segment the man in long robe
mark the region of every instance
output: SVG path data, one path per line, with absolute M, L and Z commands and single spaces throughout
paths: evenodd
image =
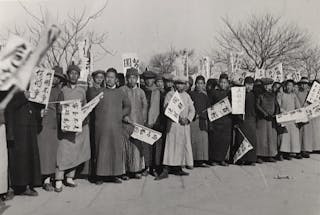
M 74 181 L 75 174 L 76 170 L 80 165 L 89 160 L 91 155 L 90 146 L 89 130 L 88 121 L 84 120 L 82 124 L 82 132 L 77 132 L 63 131 L 59 130 L 58 136 L 59 140 L 59 143 L 57 151 L 57 167 L 55 177 L 56 178 L 55 189 L 56 192 L 62 192 L 62 181 L 66 177 L 65 185 L 69 187 L 76 187 L 77 185 Z M 62 93 L 61 97 L 66 101 L 69 100 L 73 100 L 77 99 L 81 101 L 82 106 L 86 104 L 86 92 L 84 87 L 78 85 L 78 80 L 80 76 L 80 68 L 75 65 L 70 65 L 68 68 L 67 73 L 69 81 L 68 85 L 64 86 L 62 89 Z
M 168 120 L 167 129 L 166 140 L 163 160 L 163 164 L 166 166 L 163 171 L 156 179 L 158 180 L 169 177 L 168 176 L 169 167 L 173 174 L 181 176 L 189 175 L 190 174 L 182 170 L 183 165 L 193 167 L 193 158 L 191 142 L 191 138 L 190 125 L 195 115 L 195 110 L 192 99 L 190 98 L 189 94 L 185 92 L 186 86 L 188 79 L 184 77 L 178 77 L 175 82 L 175 85 L 181 99 L 185 107 L 182 111 L 179 116 L 179 122 L 177 123 L 171 120 Z M 166 97 L 164 102 L 164 106 L 167 107 L 171 99 L 175 92 L 169 92 Z
M 49 103 L 47 109 L 42 109 L 42 124 L 40 133 L 38 135 L 38 143 L 39 151 L 41 166 L 41 173 L 45 178 L 43 184 L 43 189 L 47 191 L 53 191 L 53 187 L 51 182 L 52 176 L 54 176 L 57 164 L 57 150 L 59 141 L 58 136 L 57 112 L 59 103 L 57 103 L 61 98 L 62 91 L 59 85 L 61 80 L 64 80 L 63 72 L 61 67 L 57 66 L 53 68 L 55 70 L 53 83 L 49 99 Z
M 142 89 L 137 87 L 137 83 L 139 75 L 138 70 L 133 68 L 128 69 L 126 74 L 127 84 L 126 86 L 120 87 L 123 91 L 128 97 L 130 101 L 131 105 L 131 111 L 129 115 L 130 124 L 137 123 L 137 124 L 144 125 L 146 121 L 147 117 L 147 110 L 148 106 L 145 94 Z M 125 136 L 126 156 L 126 169 L 129 177 L 132 177 L 138 179 L 142 178 L 140 173 L 144 168 L 144 160 L 142 148 L 142 142 L 129 136 L 130 130 L 131 125 L 125 127 L 125 134 L 129 134 Z
M 121 180 L 117 176 L 122 176 L 125 172 L 124 164 L 125 160 L 125 151 L 123 139 L 123 122 L 128 122 L 131 109 L 130 101 L 125 93 L 120 88 L 116 88 L 116 84 L 117 70 L 111 68 L 106 71 L 106 89 L 103 90 L 104 94 L 103 98 L 95 108 L 95 128 L 96 156 L 96 174 L 99 178 L 96 184 L 102 184 L 105 178 L 108 181 L 116 183 L 121 183 Z
M 143 75 L 145 83 L 144 91 L 147 99 L 148 105 L 148 109 L 146 125 L 148 127 L 157 130 L 155 127 L 157 121 L 160 113 L 160 92 L 158 88 L 156 87 L 155 82 L 156 74 L 150 71 L 147 71 L 143 73 Z M 154 174 L 155 163 L 154 160 L 155 156 L 154 155 L 158 152 L 156 151 L 161 151 L 162 143 L 161 145 L 161 140 L 158 140 L 157 142 L 152 145 L 147 144 L 143 144 L 143 151 L 145 162 L 146 169 L 143 173 L 144 176 L 148 175 L 148 173 Z

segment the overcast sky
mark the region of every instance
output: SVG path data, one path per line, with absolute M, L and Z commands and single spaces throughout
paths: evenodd
M 234 23 L 246 19 L 252 14 L 256 14 L 271 13 L 275 15 L 281 15 L 286 21 L 295 23 L 303 29 L 309 32 L 313 35 L 313 41 L 319 44 L 320 36 L 320 26 L 319 21 L 320 1 L 314 0 L 109 0 L 108 5 L 104 12 L 90 27 L 100 32 L 108 32 L 109 36 L 105 46 L 116 53 L 114 56 L 107 56 L 94 65 L 94 69 L 104 69 L 108 67 L 112 67 L 121 68 L 121 54 L 127 52 L 136 52 L 143 62 L 147 62 L 152 55 L 156 53 L 166 51 L 172 46 L 178 49 L 183 48 L 195 49 L 197 54 L 202 55 L 207 53 L 215 44 L 214 37 L 223 26 L 220 18 L 228 16 Z M 58 14 L 61 19 L 66 16 L 67 12 L 80 11 L 84 8 L 89 12 L 95 10 L 103 4 L 104 0 L 49 0 L 45 1 L 31 0 L 23 0 L 23 4 L 36 14 L 39 14 L 39 4 L 46 8 L 54 15 Z M 22 27 L 30 19 L 16 0 L 0 0 L 0 33 L 6 32 L 8 28 L 12 28 L 15 24 Z

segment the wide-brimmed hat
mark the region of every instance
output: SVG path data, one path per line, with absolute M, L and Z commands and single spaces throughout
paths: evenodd
M 66 80 L 66 78 L 64 74 L 63 73 L 63 68 L 59 66 L 54 66 L 53 68 L 54 72 L 54 76 L 55 76 L 61 79 Z
M 261 83 L 262 81 L 263 85 L 268 85 L 273 83 L 275 81 L 273 79 L 269 78 L 261 78 Z
M 92 72 L 91 76 L 94 77 L 98 74 L 100 74 L 105 75 L 105 71 L 103 70 L 95 70 L 97 71 Z
M 309 84 L 310 83 L 308 79 L 309 78 L 303 77 L 302 77 L 300 81 L 299 80 L 298 84 Z
M 150 71 L 145 71 L 143 74 L 143 78 L 146 79 L 155 79 L 156 78 L 156 74 L 154 72 Z

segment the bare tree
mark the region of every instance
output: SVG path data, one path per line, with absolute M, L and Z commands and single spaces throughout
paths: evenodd
M 308 45 L 309 38 L 308 34 L 300 30 L 297 26 L 281 22 L 281 18 L 268 14 L 261 16 L 253 16 L 245 23 L 232 24 L 227 18 L 223 18 L 222 20 L 227 29 L 220 32 L 216 39 L 220 47 L 220 50 L 215 50 L 213 56 L 215 62 L 229 64 L 229 54 L 235 52 L 243 52 L 243 58 L 242 69 L 248 70 L 252 72 L 257 68 L 263 68 L 267 69 L 281 62 L 284 67 L 291 66 L 295 67 L 300 65 L 300 51 L 305 50 Z
M 100 33 L 90 30 L 88 28 L 92 22 L 102 15 L 107 6 L 108 2 L 107 0 L 98 10 L 88 15 L 85 8 L 79 13 L 68 13 L 66 18 L 61 23 L 58 16 L 56 22 L 61 29 L 61 35 L 57 41 L 50 49 L 47 53 L 42 63 L 46 66 L 51 67 L 55 65 L 65 66 L 69 65 L 74 61 L 78 61 L 77 57 L 78 49 L 78 44 L 85 39 L 87 39 L 92 47 L 95 47 L 95 51 L 94 60 L 99 60 L 106 55 L 109 54 L 113 55 L 114 53 L 105 47 L 105 43 L 108 36 L 106 32 Z M 29 34 L 29 40 L 32 44 L 37 45 L 41 34 L 41 30 L 45 24 L 48 11 L 40 6 L 40 15 L 38 16 L 28 9 L 23 3 L 19 1 L 20 5 L 24 10 L 32 19 L 32 23 L 27 23 L 26 28 L 20 28 L 16 26 L 12 29 L 8 30 L 7 35 L 8 37 L 11 33 L 24 36 Z M 80 62 L 75 62 L 73 63 L 77 64 Z
M 197 71 L 196 60 L 194 50 L 186 50 L 188 49 L 176 50 L 175 48 L 171 47 L 169 51 L 162 53 L 155 54 L 155 55 L 151 57 L 151 59 L 149 63 L 149 68 L 156 71 L 156 72 L 164 74 L 165 73 L 170 73 L 174 71 L 174 65 L 175 61 L 180 55 L 184 55 L 187 54 L 188 56 L 188 61 L 189 75 L 195 74 Z

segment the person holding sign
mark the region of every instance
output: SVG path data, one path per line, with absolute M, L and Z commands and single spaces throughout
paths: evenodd
M 109 68 L 106 72 L 106 87 L 103 91 L 104 95 L 95 109 L 95 131 L 96 155 L 96 171 L 97 179 L 96 184 L 100 185 L 105 181 L 117 183 L 123 183 L 118 177 L 125 173 L 125 159 L 124 161 L 125 153 L 124 136 L 123 124 L 130 121 L 128 117 L 131 111 L 131 105 L 128 96 L 120 88 L 116 88 L 116 83 L 117 71 L 113 68 Z
M 57 153 L 57 166 L 55 178 L 56 178 L 55 191 L 60 193 L 62 190 L 62 182 L 66 172 L 66 178 L 65 185 L 69 187 L 75 187 L 78 185 L 74 182 L 75 172 L 77 167 L 90 159 L 90 150 L 89 129 L 87 120 L 84 120 L 82 124 L 82 132 L 73 132 L 60 130 L 58 138 L 59 138 L 59 143 Z M 62 93 L 64 101 L 71 100 L 75 100 L 77 99 L 81 101 L 82 106 L 86 104 L 86 93 L 84 88 L 78 85 L 78 80 L 80 76 L 80 68 L 75 65 L 70 65 L 67 70 L 67 74 L 69 82 L 67 85 L 62 88 Z M 82 120 L 82 116 L 74 116 L 74 120 Z
M 168 119 L 166 139 L 164 153 L 163 164 L 166 166 L 161 174 L 157 179 L 162 179 L 168 177 L 168 165 L 171 169 L 173 174 L 183 176 L 190 174 L 182 170 L 183 165 L 193 167 L 193 159 L 191 141 L 190 124 L 194 118 L 195 114 L 195 110 L 192 99 L 190 97 L 185 91 L 188 78 L 183 76 L 184 77 L 176 77 L 175 82 L 175 86 L 178 93 L 185 107 L 182 111 L 179 116 L 179 122 L 175 122 L 169 119 Z M 171 99 L 175 92 L 169 92 L 166 97 L 164 103 L 164 107 L 167 107 Z
M 147 113 L 148 105 L 147 100 L 145 94 L 143 90 L 137 87 L 137 83 L 139 75 L 138 70 L 134 68 L 129 68 L 126 73 L 127 85 L 120 88 L 128 97 L 131 105 L 131 110 L 129 116 L 128 115 L 131 125 L 125 125 L 125 133 L 129 134 L 125 136 L 126 156 L 126 170 L 129 176 L 136 179 L 140 179 L 141 175 L 140 173 L 144 168 L 144 160 L 142 148 L 142 142 L 136 139 L 130 137 L 130 133 L 130 129 L 132 129 L 132 124 L 135 123 L 142 125 L 144 125 L 146 121 L 147 117 Z
M 53 179 L 57 164 L 57 150 L 59 141 L 58 138 L 57 112 L 59 104 L 59 101 L 63 100 L 62 92 L 60 86 L 60 82 L 65 79 L 63 73 L 63 69 L 58 66 L 53 67 L 54 73 L 54 77 L 50 94 L 48 107 L 42 110 L 42 124 L 40 132 L 38 135 L 38 142 L 39 150 L 41 165 L 41 174 L 44 176 L 43 189 L 47 191 L 52 191 L 54 190 L 51 179 Z
M 256 103 L 257 109 L 257 157 L 258 155 L 257 163 L 262 163 L 263 160 L 271 162 L 277 162 L 274 158 L 278 153 L 277 146 L 277 127 L 275 117 L 275 115 L 280 112 L 276 94 L 272 90 L 272 86 L 273 80 L 269 78 L 263 78 L 261 80 L 263 84 L 262 92 L 258 95 Z
M 239 115 L 235 115 L 234 121 L 235 127 L 240 128 L 235 130 L 236 134 L 235 141 L 235 151 L 239 148 L 242 143 L 244 138 L 243 133 L 253 148 L 237 161 L 238 164 L 243 165 L 255 165 L 257 157 L 256 154 L 256 145 L 257 141 L 256 130 L 256 105 L 255 96 L 253 92 L 254 80 L 252 77 L 246 77 L 244 80 L 244 84 L 246 89 L 245 100 L 245 116 Z M 240 132 L 242 130 L 243 134 Z
M 316 142 L 314 138 L 313 122 L 312 119 L 307 123 L 302 125 L 300 129 L 301 147 L 301 156 L 305 158 L 309 158 L 310 154 L 313 150 L 313 146 Z M 306 100 L 308 94 L 310 90 L 309 83 L 309 81 L 307 77 L 302 77 L 300 81 L 298 82 L 299 86 L 299 90 L 297 94 L 300 104 L 305 107 L 308 106 L 308 102 Z
M 229 164 L 225 161 L 227 160 L 227 155 L 232 139 L 232 119 L 230 114 L 229 114 L 209 123 L 209 141 L 210 139 L 209 148 L 209 155 L 210 165 L 214 165 L 217 163 L 222 166 L 226 166 Z M 221 100 L 227 97 L 230 98 L 231 96 L 228 77 L 226 74 L 221 74 L 219 78 L 218 88 L 212 90 L 209 94 L 209 98 L 211 101 L 211 106 L 217 103 Z
M 280 150 L 283 154 L 283 158 L 290 160 L 291 158 L 292 153 L 295 153 L 295 157 L 298 159 L 302 159 L 301 152 L 301 146 L 300 139 L 299 130 L 296 123 L 292 122 L 290 122 L 285 124 L 286 131 L 282 136 Z M 294 81 L 292 80 L 287 80 L 285 83 L 284 89 L 284 93 L 282 95 L 279 100 L 280 110 L 283 113 L 297 109 L 298 109 L 302 106 L 301 105 L 297 96 L 294 92 Z
M 190 93 L 191 99 L 193 100 L 196 113 L 195 117 L 191 124 L 191 139 L 194 164 L 195 167 L 208 167 L 207 163 L 209 158 L 208 155 L 208 115 L 206 110 L 210 105 L 210 101 L 205 90 L 205 77 L 201 75 L 196 77 L 195 86 L 195 90 Z

